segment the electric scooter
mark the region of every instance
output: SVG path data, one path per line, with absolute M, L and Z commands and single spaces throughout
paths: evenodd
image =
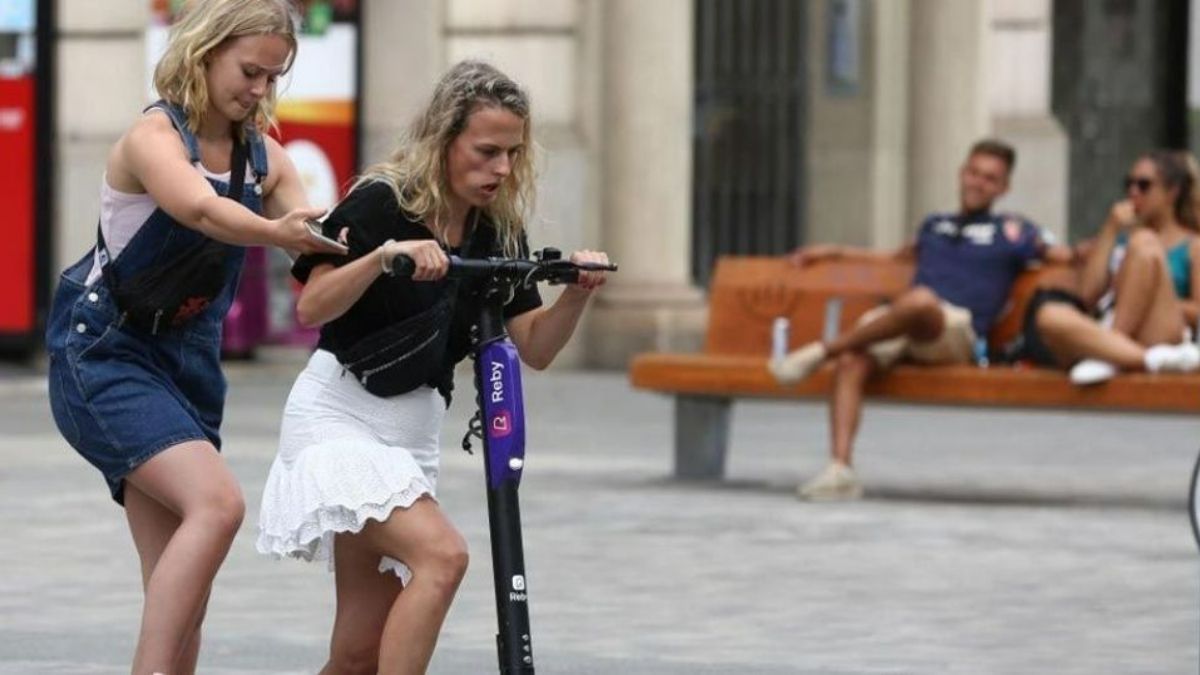
M 581 271 L 617 271 L 616 264 L 576 263 L 562 259 L 558 249 L 546 248 L 536 252 L 534 260 L 501 258 L 467 259 L 451 256 L 447 278 L 481 281 L 482 304 L 472 343 L 478 406 L 461 445 L 469 453 L 472 436 L 482 440 L 498 628 L 497 643 L 500 674 L 534 674 L 534 667 L 518 493 L 524 463 L 525 429 L 519 357 L 504 328 L 502 309 L 512 287 L 539 283 L 560 284 L 576 282 Z M 411 276 L 415 266 L 411 259 L 402 255 L 394 259 L 393 270 L 397 276 Z

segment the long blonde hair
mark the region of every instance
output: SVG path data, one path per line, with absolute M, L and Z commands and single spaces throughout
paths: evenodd
M 1155 165 L 1164 188 L 1169 190 L 1175 188 L 1179 190 L 1173 205 L 1173 212 L 1179 223 L 1193 232 L 1200 232 L 1200 168 L 1191 153 L 1181 150 L 1155 150 L 1143 156 Z
M 184 108 L 191 131 L 198 131 L 207 112 L 210 99 L 206 81 L 207 58 L 212 51 L 229 39 L 254 35 L 278 35 L 286 41 L 290 50 L 283 72 L 288 72 L 294 61 L 297 47 L 296 28 L 299 20 L 289 0 L 190 0 L 171 28 L 166 51 L 155 67 L 154 86 L 160 98 Z M 261 131 L 275 126 L 276 87 L 271 83 L 265 96 L 255 105 L 250 117 Z
M 510 177 L 500 184 L 497 197 L 484 211 L 496 228 L 498 240 L 505 255 L 516 256 L 529 210 L 535 201 L 535 186 L 532 156 L 533 151 L 529 96 L 521 87 L 495 67 L 481 61 L 465 60 L 451 67 L 438 82 L 429 103 L 408 128 L 397 149 L 387 161 L 368 168 L 356 182 L 354 187 L 375 181 L 387 183 L 393 190 L 402 209 L 424 221 L 444 243 L 444 227 L 434 225 L 445 223 L 449 215 L 450 188 L 446 168 L 448 149 L 456 137 L 465 130 L 470 114 L 481 108 L 498 106 L 523 120 L 522 150 L 513 157 Z

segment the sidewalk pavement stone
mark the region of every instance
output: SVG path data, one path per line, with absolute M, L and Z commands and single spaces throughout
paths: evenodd
M 734 416 L 728 480 L 716 485 L 670 481 L 671 405 L 667 398 L 630 390 L 621 374 L 527 373 L 528 461 L 521 493 L 535 652 L 540 673 L 718 674 L 855 673 L 1176 673 L 1196 671 L 1200 588 L 1196 549 L 1183 506 L 1191 465 L 1200 446 L 1200 425 L 1192 418 L 869 405 L 857 457 L 869 498 L 850 504 L 804 504 L 793 499 L 794 483 L 822 467 L 827 446 L 823 404 L 738 403 Z M 50 420 L 40 375 L 6 372 L 0 375 L 0 526 L 7 534 L 0 561 L 0 675 L 126 673 L 137 629 L 141 595 L 136 559 L 122 513 L 109 502 L 101 478 L 61 441 Z M 247 520 L 219 577 L 208 614 L 200 672 L 236 675 L 316 672 L 322 663 L 333 613 L 333 580 L 323 566 L 270 560 L 253 551 L 260 490 L 273 456 L 282 405 L 300 360 L 280 357 L 230 365 L 225 455 L 244 486 Z M 472 565 L 445 627 L 431 673 L 495 673 L 493 605 L 481 459 L 457 449 L 470 410 L 465 372 L 444 431 L 440 501 L 471 543 Z

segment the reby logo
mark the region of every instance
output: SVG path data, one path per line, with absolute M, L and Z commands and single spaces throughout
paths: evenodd
M 512 576 L 512 589 L 509 593 L 509 598 L 510 602 L 527 602 L 526 585 L 524 575 L 517 574 Z
M 512 430 L 512 426 L 511 415 L 507 409 L 500 409 L 492 418 L 489 427 L 492 438 L 502 438 L 508 436 Z
M 504 376 L 504 364 L 497 361 L 493 361 L 490 368 L 491 400 L 494 403 L 502 403 L 505 397 L 504 394 L 505 387 Z

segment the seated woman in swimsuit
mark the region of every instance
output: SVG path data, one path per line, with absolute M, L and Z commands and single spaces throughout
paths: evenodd
M 1200 348 L 1192 341 L 1192 330 L 1200 319 L 1200 171 L 1191 155 L 1178 151 L 1155 151 L 1138 158 L 1126 179 L 1126 198 L 1114 204 L 1086 259 L 1081 274 L 1078 297 L 1063 293 L 1049 294 L 1028 313 L 1026 340 L 1031 357 L 1042 364 L 1070 367 L 1071 381 L 1082 386 L 1107 381 L 1120 370 L 1156 372 L 1188 372 L 1200 369 Z

